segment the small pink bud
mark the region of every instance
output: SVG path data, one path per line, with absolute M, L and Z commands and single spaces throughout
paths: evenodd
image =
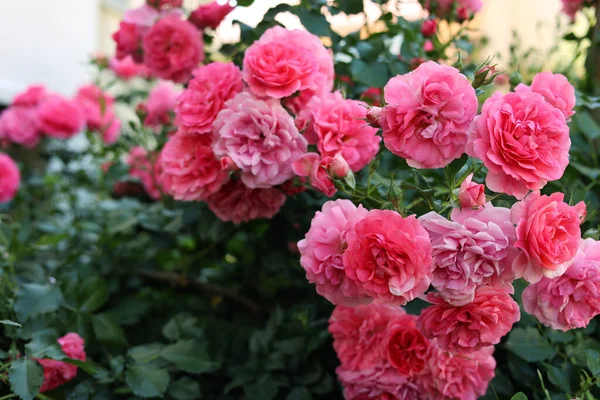
M 472 182 L 473 174 L 469 174 L 461 184 L 460 187 L 458 196 L 461 208 L 467 208 L 478 207 L 485 204 L 486 200 L 485 193 L 484 194 L 485 185 Z
M 367 111 L 366 115 L 366 119 L 372 127 L 380 127 L 380 119 L 382 108 L 380 107 L 372 107 Z
M 421 33 L 426 37 L 430 37 L 436 34 L 437 30 L 437 24 L 436 20 L 432 19 L 428 19 L 424 21 L 421 27 Z
M 431 52 L 435 50 L 434 45 L 432 41 L 430 40 L 426 40 L 423 47 L 425 52 Z
M 239 170 L 239 168 L 233 161 L 229 156 L 224 156 L 220 161 L 222 170 L 227 171 L 235 171 Z
M 339 178 L 343 178 L 347 176 L 350 170 L 349 166 L 347 162 L 341 154 L 342 153 L 337 153 L 331 161 L 329 168 L 329 172 L 334 176 Z
M 462 22 L 468 20 L 469 16 L 469 12 L 468 11 L 465 7 L 462 7 L 457 10 L 457 17 L 458 21 Z

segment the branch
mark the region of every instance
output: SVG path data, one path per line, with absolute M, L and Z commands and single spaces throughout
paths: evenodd
M 169 272 L 140 269 L 138 273 L 140 276 L 148 280 L 158 282 L 167 283 L 171 286 L 175 287 L 190 288 L 197 289 L 210 295 L 220 296 L 228 299 L 238 304 L 243 306 L 252 312 L 260 312 L 260 306 L 252 300 L 244 296 L 237 294 L 235 290 L 214 284 L 201 282 L 198 280 L 174 273 Z

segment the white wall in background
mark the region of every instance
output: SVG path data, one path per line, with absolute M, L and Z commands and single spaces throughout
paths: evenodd
M 77 87 L 90 80 L 90 74 L 86 62 L 90 54 L 96 50 L 98 41 L 99 0 L 20 0 L 16 1 L 0 0 L 0 102 L 8 103 L 16 93 L 33 83 L 43 83 L 52 90 L 68 95 L 73 94 Z

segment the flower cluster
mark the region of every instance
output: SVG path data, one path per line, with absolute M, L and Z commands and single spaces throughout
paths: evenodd
M 63 361 L 48 359 L 36 359 L 42 365 L 44 378 L 39 392 L 51 391 L 63 385 L 76 377 L 78 369 L 76 365 Z M 66 357 L 76 360 L 86 361 L 86 355 L 84 347 L 84 340 L 76 333 L 71 332 L 57 340 L 61 347 Z

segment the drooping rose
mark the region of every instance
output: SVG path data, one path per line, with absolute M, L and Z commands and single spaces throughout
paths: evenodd
M 20 171 L 11 157 L 6 154 L 0 153 L 0 203 L 8 202 L 16 196 L 20 185 L 21 178 Z

